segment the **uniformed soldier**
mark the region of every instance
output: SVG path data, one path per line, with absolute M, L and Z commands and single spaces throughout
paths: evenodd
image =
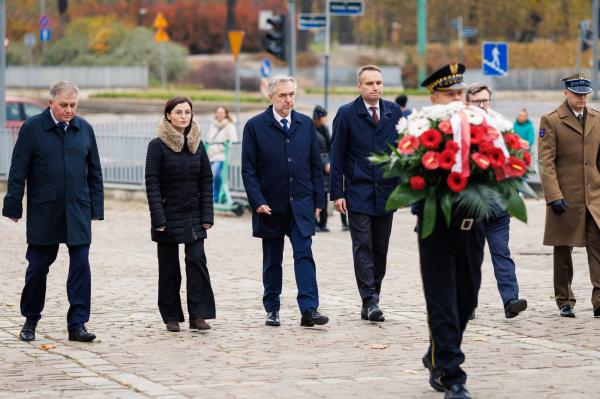
M 600 317 L 600 230 L 598 226 L 600 219 L 600 174 L 598 166 L 600 139 L 600 113 L 586 106 L 587 95 L 592 92 L 591 83 L 581 72 L 563 79 L 565 100 L 558 108 L 542 116 L 539 133 L 539 161 L 541 180 L 547 205 L 543 245 L 554 246 L 554 283 L 555 299 L 562 317 L 575 317 L 574 306 L 576 302 L 571 286 L 573 275 L 573 265 L 571 255 L 573 247 L 586 247 L 591 280 L 593 285 L 592 302 L 595 317 Z
M 413 211 L 418 217 L 417 228 L 422 277 L 428 315 L 428 323 L 430 331 L 430 345 L 423 359 L 423 363 L 430 373 L 430 385 L 435 389 L 445 393 L 445 398 L 460 399 L 471 397 L 465 385 L 466 375 L 460 366 L 464 360 L 464 355 L 460 348 L 463 334 L 470 316 L 476 307 L 478 293 L 481 281 L 481 269 L 485 239 L 483 223 L 471 219 L 455 218 L 448 228 L 441 212 L 437 216 L 435 229 L 431 235 L 424 239 L 421 238 L 421 231 L 423 207 L 420 202 L 413 207 Z M 450 64 L 438 70 L 420 84 L 431 92 L 431 103 L 436 104 L 445 104 L 462 100 L 464 87 L 463 76 L 465 68 L 462 64 Z

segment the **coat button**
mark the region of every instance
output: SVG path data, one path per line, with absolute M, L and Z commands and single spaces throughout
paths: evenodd
M 291 141 L 288 139 L 286 139 L 286 143 L 289 143 Z
M 292 181 L 294 180 L 291 176 L 289 180 L 290 182 L 294 182 Z
M 290 201 L 293 201 L 293 197 L 290 197 Z
M 291 157 L 289 157 L 288 160 L 288 162 L 291 162 Z

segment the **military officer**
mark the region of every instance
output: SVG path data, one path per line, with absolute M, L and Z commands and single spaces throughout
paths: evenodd
M 438 391 L 445 392 L 445 398 L 454 399 L 463 399 L 472 397 L 466 387 L 466 374 L 460 366 L 464 361 L 464 355 L 460 348 L 463 334 L 469 319 L 477 304 L 477 298 L 481 280 L 481 268 L 485 240 L 484 223 L 471 219 L 457 218 L 447 226 L 441 213 L 437 215 L 435 228 L 432 234 L 423 239 L 420 234 L 422 222 L 423 204 L 418 203 L 413 206 L 413 211 L 418 217 L 417 227 L 422 279 L 426 302 L 430 335 L 430 345 L 423 359 L 423 363 L 430 373 L 430 385 Z M 429 90 L 432 104 L 447 104 L 454 101 L 461 101 L 465 87 L 463 82 L 464 64 L 450 64 L 436 71 L 420 84 Z
M 591 83 L 581 72 L 563 79 L 565 100 L 558 108 L 542 116 L 539 133 L 539 161 L 541 180 L 547 206 L 543 244 L 554 247 L 554 283 L 555 299 L 562 317 L 575 317 L 574 306 L 576 302 L 571 286 L 573 276 L 572 247 L 585 247 L 587 251 L 590 274 L 593 287 L 592 294 L 592 303 L 595 317 L 600 318 L 600 230 L 598 226 L 600 219 L 600 174 L 597 163 L 599 154 L 600 138 L 600 113 L 586 105 L 588 94 L 592 92 Z

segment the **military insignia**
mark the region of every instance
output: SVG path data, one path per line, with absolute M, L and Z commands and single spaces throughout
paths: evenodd
M 585 79 L 583 73 L 581 72 L 579 72 L 579 77 L 578 75 L 579 79 Z
M 542 127 L 539 132 L 539 136 L 542 137 L 544 137 L 545 133 L 545 131 Z
M 456 74 L 458 71 L 458 64 L 454 63 L 453 63 L 449 65 L 451 74 Z

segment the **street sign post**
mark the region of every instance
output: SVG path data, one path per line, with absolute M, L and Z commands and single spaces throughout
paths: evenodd
M 240 133 L 240 66 L 239 53 L 240 53 L 244 37 L 244 31 L 229 31 L 228 36 L 231 50 L 236 64 L 235 71 L 235 80 L 236 102 L 235 106 L 236 118 L 236 129 L 239 137 Z
M 508 55 L 508 43 L 504 42 L 483 42 L 482 49 L 482 70 L 484 75 L 493 76 L 507 76 L 509 68 Z
M 47 42 L 51 41 L 52 35 L 52 33 L 50 29 L 46 28 L 40 30 L 40 41 L 43 42 Z
M 264 58 L 261 63 L 259 70 L 260 73 L 263 78 L 268 78 L 270 75 L 272 71 L 272 65 L 269 59 L 268 58 Z
M 167 83 L 166 69 L 165 60 L 164 47 L 164 43 L 169 41 L 169 37 L 165 29 L 169 26 L 167 21 L 163 14 L 160 11 L 156 16 L 152 26 L 156 29 L 154 40 L 159 43 L 159 47 L 161 64 L 161 79 L 162 87 L 166 89 Z
M 303 13 L 299 14 L 298 25 L 298 30 L 321 30 L 325 29 L 326 25 L 326 14 L 319 14 Z
M 352 1 L 329 1 L 329 11 L 331 15 L 338 16 L 362 16 L 364 12 L 364 5 L 363 0 L 356 0 Z

